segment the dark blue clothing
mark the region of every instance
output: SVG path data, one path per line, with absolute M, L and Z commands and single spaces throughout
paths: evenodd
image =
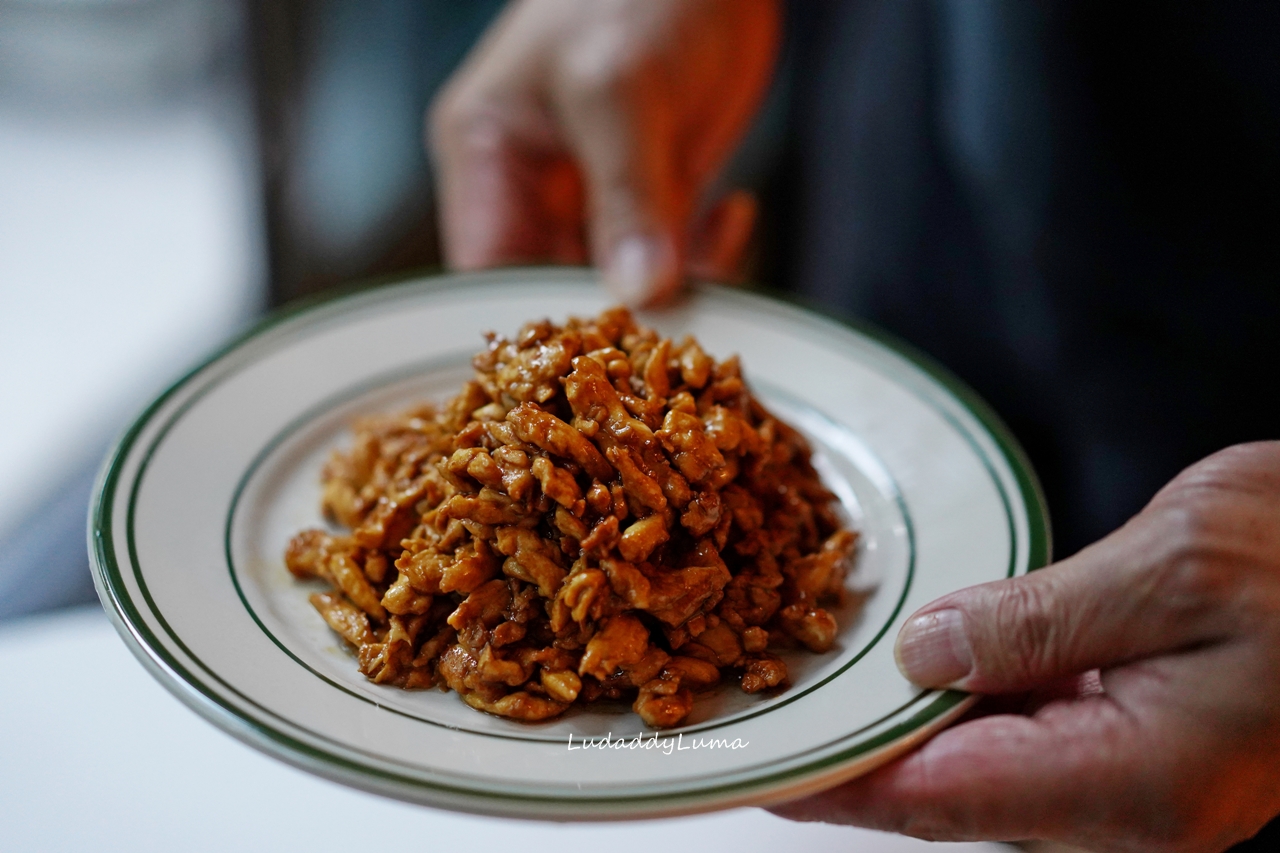
M 781 186 L 786 205 L 785 275 L 791 287 L 825 305 L 868 318 L 929 352 L 962 377 L 996 408 L 1027 448 L 1046 488 L 1060 557 L 1119 527 L 1184 466 L 1228 444 L 1280 436 L 1280 129 L 1280 3 L 1073 3 L 868 0 L 858 3 L 797 3 L 795 10 L 792 140 Z

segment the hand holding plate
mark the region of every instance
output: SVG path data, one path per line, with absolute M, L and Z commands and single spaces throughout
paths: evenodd
M 780 814 L 800 819 L 834 820 L 936 839 L 1055 839 L 1097 850 L 1218 851 L 1253 834 L 1280 809 L 1274 769 L 1280 765 L 1280 442 L 1231 447 L 1189 468 L 1156 495 L 1144 511 L 1109 537 L 1044 571 L 961 590 L 927 605 L 906 624 L 896 651 L 903 672 L 922 686 L 948 686 L 990 694 L 1029 694 L 1026 715 L 995 714 L 958 725 L 903 760 L 815 797 L 778 808 Z

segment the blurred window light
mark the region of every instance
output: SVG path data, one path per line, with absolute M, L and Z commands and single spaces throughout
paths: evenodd
M 191 0 L 0 0 L 0 401 L 0 615 L 59 604 L 73 580 L 83 592 L 83 567 L 84 503 L 59 498 L 59 494 L 82 486 L 112 437 L 148 398 L 249 319 L 261 308 L 265 265 L 252 101 L 240 59 L 237 4 Z M 50 518 L 49 505 L 68 517 Z

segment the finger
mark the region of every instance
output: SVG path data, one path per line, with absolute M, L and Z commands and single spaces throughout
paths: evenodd
M 465 142 L 440 170 L 439 207 L 445 263 L 455 269 L 476 269 L 515 263 L 542 261 L 581 263 L 587 258 L 581 211 L 582 190 L 580 178 L 570 162 L 535 152 L 519 150 L 519 146 L 503 139 L 475 139 Z
M 755 226 L 759 204 L 753 194 L 742 189 L 728 194 L 709 210 L 701 219 L 689 241 L 688 269 L 691 276 L 724 283 L 737 283 L 741 281 L 745 267 L 746 254 Z
M 673 297 L 682 282 L 683 237 L 691 211 L 691 189 L 683 183 L 674 152 L 672 107 L 658 92 L 657 70 L 643 64 L 648 60 L 622 61 L 609 53 L 613 46 L 608 38 L 595 38 L 562 64 L 561 79 L 554 87 L 557 114 L 564 123 L 566 137 L 581 166 L 586 188 L 589 241 L 593 259 L 601 266 L 606 287 L 626 303 L 638 306 L 657 303 Z
M 583 194 L 581 177 L 535 89 L 540 70 L 539 47 L 547 28 L 528 4 L 512 4 L 501 14 L 431 106 L 427 124 L 428 145 L 437 178 L 437 194 L 443 253 L 449 267 L 471 269 L 530 261 L 584 262 L 586 255 L 582 210 Z
M 789 819 L 843 823 L 935 840 L 1011 840 L 1062 836 L 1078 828 L 1067 825 L 1073 816 L 1088 814 L 1094 826 L 1105 827 L 1114 817 L 1108 813 L 1131 806 L 1121 798 L 1108 803 L 1104 790 L 1123 790 L 1112 783 L 1129 773 L 1133 749 L 1123 746 L 1134 740 L 1133 720 L 1104 697 L 1086 697 L 1034 718 L 1006 715 L 984 717 L 947 730 L 910 755 L 853 781 L 807 798 L 770 809 Z
M 1020 692 L 1057 679 L 1220 638 L 1228 629 L 1217 616 L 1223 608 L 1208 606 L 1212 579 L 1190 567 L 1177 521 L 1160 512 L 1147 511 L 1111 536 L 1052 567 L 1021 577 L 964 589 L 929 604 L 910 619 L 900 632 L 895 651 L 900 669 L 912 682 L 929 687 L 947 686 L 982 693 Z

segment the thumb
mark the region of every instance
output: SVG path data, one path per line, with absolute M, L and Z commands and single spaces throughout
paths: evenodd
M 558 87 L 562 101 L 556 106 L 583 174 L 587 197 L 588 229 L 593 259 L 602 269 L 605 286 L 624 302 L 636 306 L 660 303 L 675 295 L 683 279 L 684 235 L 691 212 L 691 192 L 677 165 L 669 106 L 647 91 L 643 70 L 636 70 L 621 79 L 610 79 L 607 73 L 584 73 L 583 79 Z
M 1019 693 L 1063 678 L 1186 647 L 1221 636 L 1223 626 L 1210 623 L 1202 586 L 1177 552 L 1179 537 L 1171 535 L 1168 518 L 1148 510 L 1117 532 L 1064 561 L 1022 577 L 982 584 L 942 597 L 914 614 L 901 629 L 894 652 L 900 669 L 914 683 L 928 687 L 948 687 L 981 693 Z

